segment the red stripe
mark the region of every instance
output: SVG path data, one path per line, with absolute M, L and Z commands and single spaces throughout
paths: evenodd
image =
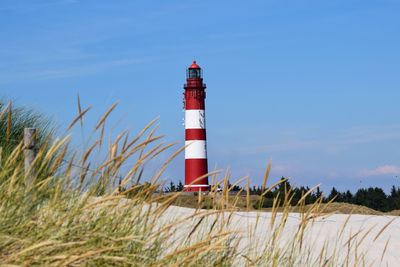
M 186 129 L 185 132 L 185 136 L 186 136 L 185 140 L 187 141 L 192 140 L 206 140 L 206 130 L 204 129 Z
M 185 98 L 186 108 L 187 110 L 194 109 L 204 109 L 205 107 L 205 103 L 206 93 L 203 87 L 190 87 L 186 89 L 184 94 Z
M 204 99 L 199 99 L 189 98 L 184 102 L 186 102 L 185 106 L 186 110 L 198 110 L 196 109 L 204 110 L 205 108 L 205 103 Z
M 208 185 L 208 177 L 202 178 L 195 182 L 192 181 L 194 181 L 198 178 L 208 173 L 207 159 L 186 159 L 185 162 L 185 185 L 190 185 L 191 183 L 194 185 Z

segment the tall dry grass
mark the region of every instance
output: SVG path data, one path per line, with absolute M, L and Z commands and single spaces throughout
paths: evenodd
M 298 223 L 292 236 L 283 234 L 287 229 L 292 192 L 286 190 L 284 198 L 277 198 L 267 221 L 263 219 L 264 213 L 257 213 L 254 224 L 248 224 L 247 214 L 234 212 L 238 196 L 232 199 L 228 185 L 229 175 L 221 178 L 217 172 L 209 174 L 214 184 L 210 193 L 213 202 L 209 210 L 201 210 L 202 194 L 198 195 L 198 209 L 193 210 L 178 208 L 170 205 L 183 193 L 165 194 L 161 193 L 163 173 L 168 165 L 184 148 L 177 149 L 152 177 L 143 177 L 145 165 L 173 145 L 161 143 L 162 137 L 156 134 L 156 121 L 149 122 L 135 137 L 129 137 L 129 132 L 123 132 L 112 140 L 106 138 L 105 123 L 115 106 L 114 104 L 100 119 L 94 130 L 99 136 L 83 151 L 73 148 L 70 135 L 55 141 L 48 140 L 48 145 L 40 148 L 32 169 L 32 175 L 37 178 L 32 186 L 27 183 L 22 161 L 16 159 L 23 157 L 23 141 L 3 160 L 0 172 L 0 264 L 11 266 L 160 266 L 336 266 L 357 265 L 363 263 L 363 255 L 354 254 L 363 238 L 347 237 L 347 254 L 339 253 L 339 243 L 333 241 L 318 248 L 317 253 L 306 237 L 309 224 L 324 212 L 320 199 L 313 205 L 305 205 L 305 194 L 298 204 L 302 211 L 297 215 Z M 89 109 L 83 109 L 78 105 L 79 113 L 68 128 L 77 127 Z M 103 162 L 92 160 L 102 146 L 108 150 Z M 267 167 L 263 185 L 264 195 L 276 185 L 266 187 L 271 163 Z M 249 179 L 244 177 L 246 195 L 249 200 Z M 223 193 L 217 193 L 217 184 L 225 185 Z M 267 233 L 260 239 L 260 230 Z

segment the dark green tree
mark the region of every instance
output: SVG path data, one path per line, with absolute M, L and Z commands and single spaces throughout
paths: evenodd
M 168 186 L 166 192 L 176 192 L 176 187 L 173 181 L 171 181 L 169 187 Z
M 357 191 L 354 197 L 354 203 L 356 204 L 365 206 L 376 210 L 383 211 L 388 211 L 389 209 L 388 205 L 387 204 L 387 197 L 383 190 L 381 188 L 375 187 L 376 188 L 371 187 L 367 189 L 363 188 L 362 188 Z
M 328 197 L 327 196 L 327 201 L 331 201 L 333 200 L 337 202 L 337 200 L 339 193 L 335 187 L 334 186 L 331 190 L 331 191 Z
M 184 187 L 183 183 L 180 181 L 179 182 L 176 189 L 178 192 L 183 191 Z
M 344 202 L 349 203 L 354 203 L 353 194 L 348 190 L 344 193 L 343 198 Z
M 388 197 L 388 205 L 390 209 L 391 210 L 395 210 L 400 209 L 400 188 L 398 187 L 392 186 L 390 194 Z

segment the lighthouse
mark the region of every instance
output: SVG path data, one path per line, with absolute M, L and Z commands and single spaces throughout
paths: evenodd
M 201 177 L 208 173 L 206 134 L 205 111 L 206 86 L 203 82 L 202 71 L 199 65 L 194 60 L 193 63 L 188 67 L 184 94 L 185 126 L 185 186 L 184 191 L 189 192 L 200 192 L 209 191 L 208 177 Z

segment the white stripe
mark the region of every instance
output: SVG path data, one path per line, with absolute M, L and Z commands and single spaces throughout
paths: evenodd
M 189 141 L 185 141 L 186 148 L 185 149 L 185 159 L 205 159 L 207 158 L 206 147 L 206 141 L 204 140 L 193 140 Z
M 185 129 L 205 129 L 205 111 L 203 110 L 186 110 L 185 115 Z
M 185 188 L 190 187 L 211 187 L 208 185 L 184 185 Z

